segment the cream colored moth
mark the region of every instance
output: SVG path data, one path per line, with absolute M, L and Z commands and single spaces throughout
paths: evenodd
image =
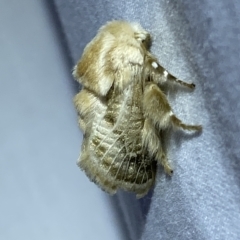
M 118 189 L 134 192 L 138 198 L 144 196 L 154 184 L 157 164 L 161 164 L 167 174 L 172 174 L 172 170 L 162 146 L 161 131 L 171 128 L 178 128 L 191 131 L 199 131 L 203 128 L 199 125 L 188 125 L 182 122 L 174 113 L 165 95 L 161 89 L 167 82 L 176 83 L 192 89 L 196 86 L 177 79 L 161 66 L 150 51 L 151 35 L 138 24 L 121 21 L 112 21 L 100 28 L 96 36 L 85 48 L 81 58 L 74 68 L 73 76 L 83 87 L 73 100 L 79 116 L 79 123 L 84 135 L 83 142 L 78 164 L 86 173 L 91 180 L 99 185 L 102 189 L 111 194 L 115 194 Z

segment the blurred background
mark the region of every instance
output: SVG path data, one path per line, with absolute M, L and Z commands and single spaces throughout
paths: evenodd
M 4 240 L 29 239 L 40 240 L 108 239 L 115 240 L 126 239 L 125 233 L 120 226 L 118 214 L 112 204 L 112 200 L 103 192 L 88 180 L 84 173 L 77 167 L 76 163 L 80 150 L 82 135 L 77 124 L 77 115 L 73 106 L 72 99 L 77 90 L 76 84 L 71 76 L 72 67 L 65 55 L 60 42 L 60 38 L 52 15 L 44 1 L 32 0 L 0 0 L 0 106 L 1 110 L 0 127 L 0 239 Z

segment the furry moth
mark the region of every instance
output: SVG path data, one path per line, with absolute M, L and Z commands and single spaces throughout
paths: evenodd
M 197 131 L 201 130 L 201 125 L 187 125 L 175 116 L 167 99 L 161 88 L 167 82 L 174 82 L 192 89 L 196 86 L 177 79 L 163 68 L 149 50 L 152 36 L 138 24 L 121 21 L 112 21 L 101 27 L 92 41 L 85 47 L 82 57 L 74 68 L 73 73 L 74 78 L 82 85 L 82 89 L 74 98 L 74 103 L 79 116 L 79 123 L 84 135 L 83 142 L 78 164 L 86 173 L 91 180 L 99 185 L 102 189 L 111 194 L 115 194 L 118 189 L 134 192 L 138 198 L 144 196 L 154 184 L 157 164 L 161 164 L 167 174 L 171 174 L 172 170 L 162 146 L 161 132 L 171 127 L 179 128 L 184 130 Z

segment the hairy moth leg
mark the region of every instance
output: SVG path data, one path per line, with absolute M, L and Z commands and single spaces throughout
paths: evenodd
M 166 155 L 162 148 L 162 146 L 158 151 L 155 157 L 159 163 L 163 166 L 164 170 L 168 175 L 172 175 L 173 171 L 170 165 Z
M 181 86 L 187 87 L 191 89 L 194 89 L 195 88 L 195 84 L 193 83 L 188 83 L 176 78 L 176 77 L 171 74 L 161 66 L 158 63 L 158 66 L 156 70 L 164 75 L 164 76 L 166 80 L 166 81 L 170 81 L 175 82 L 178 84 L 183 85 Z
M 188 83 L 176 78 L 176 77 L 171 74 L 158 63 L 156 58 L 155 58 L 150 54 L 148 54 L 148 59 L 147 57 L 148 65 L 149 67 L 150 65 L 150 73 L 153 77 L 155 82 L 158 83 L 163 83 L 167 81 L 175 82 L 176 83 L 188 88 L 193 89 L 195 88 L 195 84 L 193 83 Z
M 143 145 L 148 151 L 150 156 L 155 158 L 163 167 L 165 172 L 169 175 L 170 175 L 174 172 L 173 171 L 169 163 L 166 155 L 163 149 L 161 141 L 161 137 L 159 135 L 158 131 L 154 125 L 151 119 L 147 118 L 144 123 L 142 139 L 143 141 Z
M 171 126 L 171 125 L 175 127 L 184 129 L 185 130 L 195 131 L 199 131 L 203 128 L 199 125 L 189 125 L 184 123 L 178 118 L 174 115 L 166 97 L 164 94 L 155 83 L 148 83 L 145 88 L 144 95 L 143 104 L 145 115 L 145 117 L 152 119 L 153 123 L 157 125 L 160 129 L 165 129 Z

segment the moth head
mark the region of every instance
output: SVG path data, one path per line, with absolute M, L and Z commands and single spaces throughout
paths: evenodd
M 137 23 L 131 23 L 132 26 L 134 30 L 134 35 L 135 39 L 139 42 L 148 50 L 151 46 L 151 35 L 145 30 Z
M 149 33 L 141 27 L 141 25 L 137 23 L 131 23 L 124 21 L 111 21 L 101 28 L 100 27 L 100 32 L 106 32 L 106 31 L 110 33 L 119 40 L 124 39 L 122 40 L 127 41 L 132 44 L 139 44 L 144 47 L 148 50 L 150 48 L 151 44 L 151 37 Z
M 150 49 L 151 45 L 151 37 L 149 33 L 145 33 L 147 34 L 140 32 L 142 33 L 135 33 L 135 37 L 137 40 L 138 41 L 148 50 Z

